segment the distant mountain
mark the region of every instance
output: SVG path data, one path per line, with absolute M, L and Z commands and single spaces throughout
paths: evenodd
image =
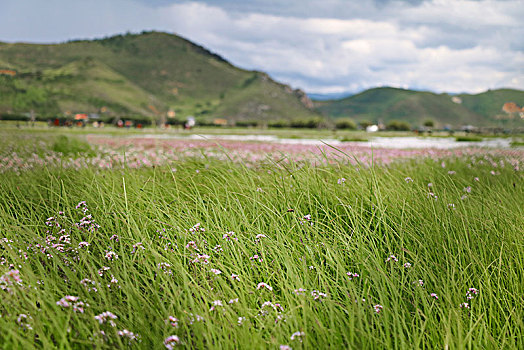
M 505 114 L 501 109 L 505 103 L 512 102 L 522 107 L 524 103 L 524 91 L 507 89 L 494 90 L 475 95 L 462 94 L 458 95 L 438 94 L 430 92 L 407 90 L 395 88 L 385 87 L 370 89 L 350 97 L 337 100 L 321 101 L 314 101 L 316 109 L 324 115 L 335 118 L 344 117 L 349 117 L 359 121 L 381 122 L 386 124 L 392 120 L 400 120 L 409 122 L 413 126 L 422 125 L 425 120 L 432 120 L 440 126 L 448 124 L 455 126 L 470 124 L 480 126 L 499 125 L 501 117 Z
M 141 115 L 160 119 L 168 115 L 184 118 L 189 115 L 208 119 L 221 118 L 232 120 L 252 119 L 263 120 L 318 116 L 305 93 L 274 81 L 265 73 L 240 69 L 202 47 L 175 35 L 157 32 L 145 32 L 141 34 L 125 34 L 97 40 L 86 40 L 48 45 L 16 43 L 0 43 L 0 113 L 23 113 L 32 110 L 43 115 L 53 115 L 59 113 L 104 113 L 112 115 Z
M 340 93 L 328 93 L 324 94 L 318 93 L 307 93 L 308 97 L 313 100 L 318 101 L 323 101 L 341 99 L 349 97 L 355 94 L 348 92 L 342 92 Z

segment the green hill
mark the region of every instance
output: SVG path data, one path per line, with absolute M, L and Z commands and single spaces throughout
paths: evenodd
M 0 43 L 0 70 L 13 69 L 17 75 L 0 74 L 0 112 L 23 113 L 33 110 L 41 115 L 51 115 L 68 112 L 105 113 L 112 115 L 141 115 L 161 119 L 171 110 L 175 112 L 177 117 L 184 118 L 189 115 L 210 119 L 223 118 L 230 120 L 251 119 L 266 120 L 279 118 L 312 117 L 318 115 L 310 107 L 302 92 L 271 80 L 265 73 L 239 69 L 218 56 L 199 46 L 175 35 L 156 32 L 145 32 L 141 34 L 119 35 L 98 40 L 80 41 L 48 45 L 18 43 L 14 44 Z
M 425 120 L 432 120 L 440 126 L 448 124 L 455 126 L 470 124 L 480 126 L 498 125 L 497 115 L 503 114 L 502 107 L 506 102 L 514 102 L 520 106 L 524 105 L 524 91 L 505 89 L 489 91 L 478 95 L 469 95 L 465 94 L 454 96 L 447 94 L 437 94 L 429 92 L 417 91 L 386 87 L 371 89 L 343 99 L 326 101 L 316 101 L 315 105 L 318 111 L 327 116 L 336 118 L 343 117 L 349 117 L 359 121 L 382 122 L 387 124 L 390 120 L 400 120 L 408 122 L 414 126 L 422 125 Z

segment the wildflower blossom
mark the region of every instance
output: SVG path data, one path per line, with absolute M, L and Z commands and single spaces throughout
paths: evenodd
M 346 179 L 344 178 L 339 178 L 337 181 L 338 184 L 341 185 L 345 183 L 346 181 Z
M 80 284 L 81 284 L 86 288 L 88 292 L 92 291 L 96 292 L 98 291 L 96 287 L 93 286 L 96 286 L 96 282 L 87 278 L 80 280 Z
M 118 259 L 118 254 L 113 251 L 108 251 L 107 253 L 106 251 L 105 257 L 107 260 L 112 261 Z
M 456 171 L 451 170 L 449 171 L 448 172 L 449 175 L 453 175 L 456 174 Z
M 203 322 L 204 320 L 205 319 L 201 316 L 196 314 L 190 313 L 189 314 L 189 324 L 191 325 L 195 322 Z
M 84 307 L 90 306 L 79 300 L 79 297 L 75 296 L 66 295 L 58 301 L 55 303 L 63 308 L 72 308 L 75 313 L 77 312 L 80 313 L 84 313 Z
M 398 260 L 394 255 L 390 255 L 385 261 L 386 262 L 392 261 L 397 262 L 398 262 Z
M 75 208 L 78 209 L 82 208 L 82 209 L 87 211 L 87 206 L 86 201 L 82 201 L 78 203 Z
M 286 321 L 286 316 L 282 314 L 278 314 L 275 319 L 275 324 L 276 324 L 281 321 Z
M 32 321 L 32 319 L 29 315 L 25 314 L 19 314 L 19 316 L 17 318 L 17 324 L 24 330 L 31 330 L 33 329 L 30 323 L 28 322 Z
M 439 299 L 438 295 L 436 293 L 432 293 L 431 292 L 430 297 L 433 297 L 435 299 Z
M 209 260 L 210 256 L 205 254 L 198 254 L 195 259 L 192 260 L 192 262 L 193 264 L 200 263 L 204 265 L 205 265 L 209 264 Z
M 412 266 L 411 263 L 407 262 L 402 266 L 405 268 L 410 268 Z
M 64 308 L 68 308 L 69 307 L 80 298 L 76 296 L 74 296 L 66 295 L 58 301 L 57 300 L 56 304 Z
M 22 284 L 22 280 L 20 276 L 19 270 L 9 270 L 0 277 L 0 289 L 5 290 L 11 293 L 12 291 L 11 287 L 17 285 L 21 286 Z
M 273 303 L 270 301 L 266 301 L 261 305 L 261 309 L 260 314 L 264 315 L 268 313 L 265 311 L 264 310 L 269 307 L 270 308 L 277 312 L 281 312 L 283 311 L 283 307 L 278 303 Z
M 469 288 L 466 295 L 467 299 L 470 300 L 474 298 L 478 294 L 478 290 L 475 288 Z
M 189 241 L 186 246 L 186 249 L 191 249 L 198 250 L 197 244 L 193 241 Z
M 302 288 L 299 288 L 294 290 L 294 294 L 298 296 L 301 295 L 305 295 L 306 289 Z
M 111 289 L 112 287 L 116 287 L 121 288 L 118 284 L 118 280 L 113 276 L 115 275 L 111 275 L 110 285 L 109 283 L 107 286 L 107 287 Z
M 117 316 L 112 313 L 108 311 L 107 311 L 93 317 L 99 322 L 99 324 L 103 324 L 107 323 L 114 327 L 116 326 L 114 320 L 118 318 Z
M 85 248 L 89 247 L 90 244 L 87 242 L 83 241 L 79 243 L 78 246 L 80 248 Z
M 296 331 L 298 332 L 293 333 L 290 338 L 292 342 L 293 341 L 296 339 L 301 342 L 302 342 L 302 338 L 305 337 L 305 333 L 301 331 Z
M 180 344 L 180 339 L 179 337 L 175 335 L 172 335 L 165 338 L 164 342 L 164 346 L 169 350 L 176 348 L 174 347 Z
M 464 191 L 468 193 L 471 193 L 472 188 L 470 187 L 472 186 L 468 186 L 464 188 Z
M 465 303 L 461 303 L 460 306 L 459 304 L 460 308 L 464 308 L 469 309 L 470 307 L 470 305 L 468 303 L 464 302 Z
M 145 248 L 144 248 L 142 243 L 140 242 L 135 243 L 132 247 L 133 248 L 131 252 L 131 254 L 137 253 L 136 252 L 139 247 L 140 248 L 143 250 L 145 250 Z
M 258 242 L 262 239 L 260 238 L 266 238 L 266 235 L 264 234 L 257 234 L 255 238 L 256 242 Z
M 411 178 L 409 177 L 405 177 L 407 178 L 403 179 L 407 182 L 405 183 L 410 183 L 411 181 L 411 183 L 415 181 Z
M 255 261 L 261 262 L 263 261 L 262 257 L 261 257 L 257 254 L 256 254 L 249 258 L 250 260 Z
M 205 229 L 199 225 L 201 225 L 202 224 L 198 223 L 193 226 L 193 227 L 189 229 L 189 232 L 194 233 L 201 232 L 205 232 Z
M 71 242 L 71 240 L 70 235 L 63 235 L 59 237 L 58 241 L 63 243 L 66 244 L 70 244 Z
M 98 275 L 101 277 L 103 277 L 105 271 L 111 270 L 110 269 L 110 267 L 104 266 L 98 270 Z
M 118 330 L 117 335 L 123 338 L 127 338 L 130 341 L 136 340 L 138 339 L 138 335 L 126 329 L 120 331 L 119 332 Z
M 218 307 L 223 307 L 223 302 L 220 300 L 216 300 L 212 302 L 212 306 L 209 311 L 213 311 Z
M 165 262 L 162 262 L 157 264 L 157 267 L 163 271 L 165 273 L 171 275 L 172 273 L 171 269 L 171 265 L 170 264 Z
M 245 322 L 246 318 L 244 317 L 238 317 L 237 324 L 240 326 Z
M 292 350 L 292 348 L 288 345 L 280 345 L 279 350 Z
M 233 236 L 236 234 L 234 233 L 236 232 L 230 231 L 223 234 L 223 239 L 225 239 L 226 241 L 237 240 L 238 242 L 238 238 Z
M 270 291 L 271 291 L 274 289 L 266 283 L 264 282 L 260 282 L 257 286 L 257 290 L 260 290 L 261 288 L 265 288 L 269 290 Z
M 313 290 L 312 292 L 311 290 L 311 295 L 315 301 L 321 301 L 328 296 L 326 295 L 328 294 L 319 291 L 317 290 Z
M 456 208 L 455 204 L 451 203 L 450 202 L 447 206 L 449 210 L 450 209 L 455 210 Z
M 349 276 L 349 280 L 353 280 L 352 279 L 360 276 L 359 275 L 358 273 L 349 272 L 345 273 Z
M 373 308 L 375 312 L 376 313 L 378 314 L 379 313 L 383 310 L 383 306 L 379 304 L 375 305 L 374 304 Z
M 222 247 L 220 246 L 222 245 L 216 245 L 213 249 L 214 252 L 218 254 L 219 253 L 224 251 Z
M 118 242 L 119 240 L 119 236 L 115 234 L 113 234 L 110 238 L 110 240 L 115 240 L 115 242 Z
M 239 275 L 233 273 L 232 275 L 231 273 L 231 278 L 234 280 L 239 281 L 240 279 L 239 280 Z
M 173 316 L 169 316 L 167 320 L 165 321 L 168 323 L 173 327 L 176 328 L 178 328 L 179 324 L 178 326 L 179 319 L 177 319 L 177 318 Z
M 417 286 L 423 286 L 424 283 L 423 280 L 419 280 L 412 283 L 415 284 Z
M 210 272 L 216 275 L 220 275 L 222 272 L 218 269 L 214 269 L 214 268 L 210 270 Z

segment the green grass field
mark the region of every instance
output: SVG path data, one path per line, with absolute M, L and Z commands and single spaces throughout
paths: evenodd
M 42 165 L 29 170 L 3 171 L 0 175 L 0 347 L 7 349 L 28 348 L 197 348 L 283 349 L 364 348 L 389 349 L 477 349 L 524 349 L 524 201 L 522 161 L 480 155 L 464 158 L 409 160 L 386 166 L 351 166 L 343 162 L 315 167 L 304 163 L 264 163 L 254 167 L 205 157 L 184 159 L 164 166 L 105 170 L 92 166 L 76 169 Z M 12 132 L 0 147 L 0 164 L 7 164 L 15 153 L 21 158 L 33 156 L 23 151 L 28 143 L 34 141 L 33 153 L 44 147 L 62 147 L 59 140 L 30 139 Z M 81 150 L 86 145 L 76 140 L 74 146 Z

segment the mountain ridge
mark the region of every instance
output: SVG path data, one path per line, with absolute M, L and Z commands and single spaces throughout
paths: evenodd
M 453 95 L 446 93 L 436 93 L 429 91 L 421 91 L 387 87 L 376 87 L 345 98 L 336 100 L 314 101 L 315 108 L 324 115 L 334 118 L 348 117 L 360 122 L 385 123 L 395 120 L 405 121 L 415 126 L 421 125 L 426 121 L 431 120 L 440 126 L 449 125 L 463 125 L 470 124 L 480 126 L 490 126 L 498 124 L 505 118 L 509 119 L 511 116 L 504 113 L 502 109 L 506 103 L 512 102 L 520 106 L 524 104 L 524 91 L 509 89 L 502 89 L 490 90 L 477 94 L 463 94 Z
M 97 113 L 104 109 L 115 114 L 138 114 L 160 119 L 169 113 L 183 118 L 188 115 L 211 119 L 218 117 L 227 118 L 233 121 L 251 118 L 263 120 L 298 117 L 315 117 L 319 115 L 312 109 L 312 104 L 302 91 L 293 89 L 272 79 L 265 73 L 237 68 L 225 59 L 201 46 L 176 35 L 162 32 L 143 32 L 139 34 L 118 35 L 94 40 L 76 40 L 55 44 L 0 43 L 0 69 L 11 69 L 17 72 L 16 76 L 0 75 L 0 92 L 4 93 L 0 105 L 0 112 L 26 112 L 31 109 L 46 114 L 73 112 Z

